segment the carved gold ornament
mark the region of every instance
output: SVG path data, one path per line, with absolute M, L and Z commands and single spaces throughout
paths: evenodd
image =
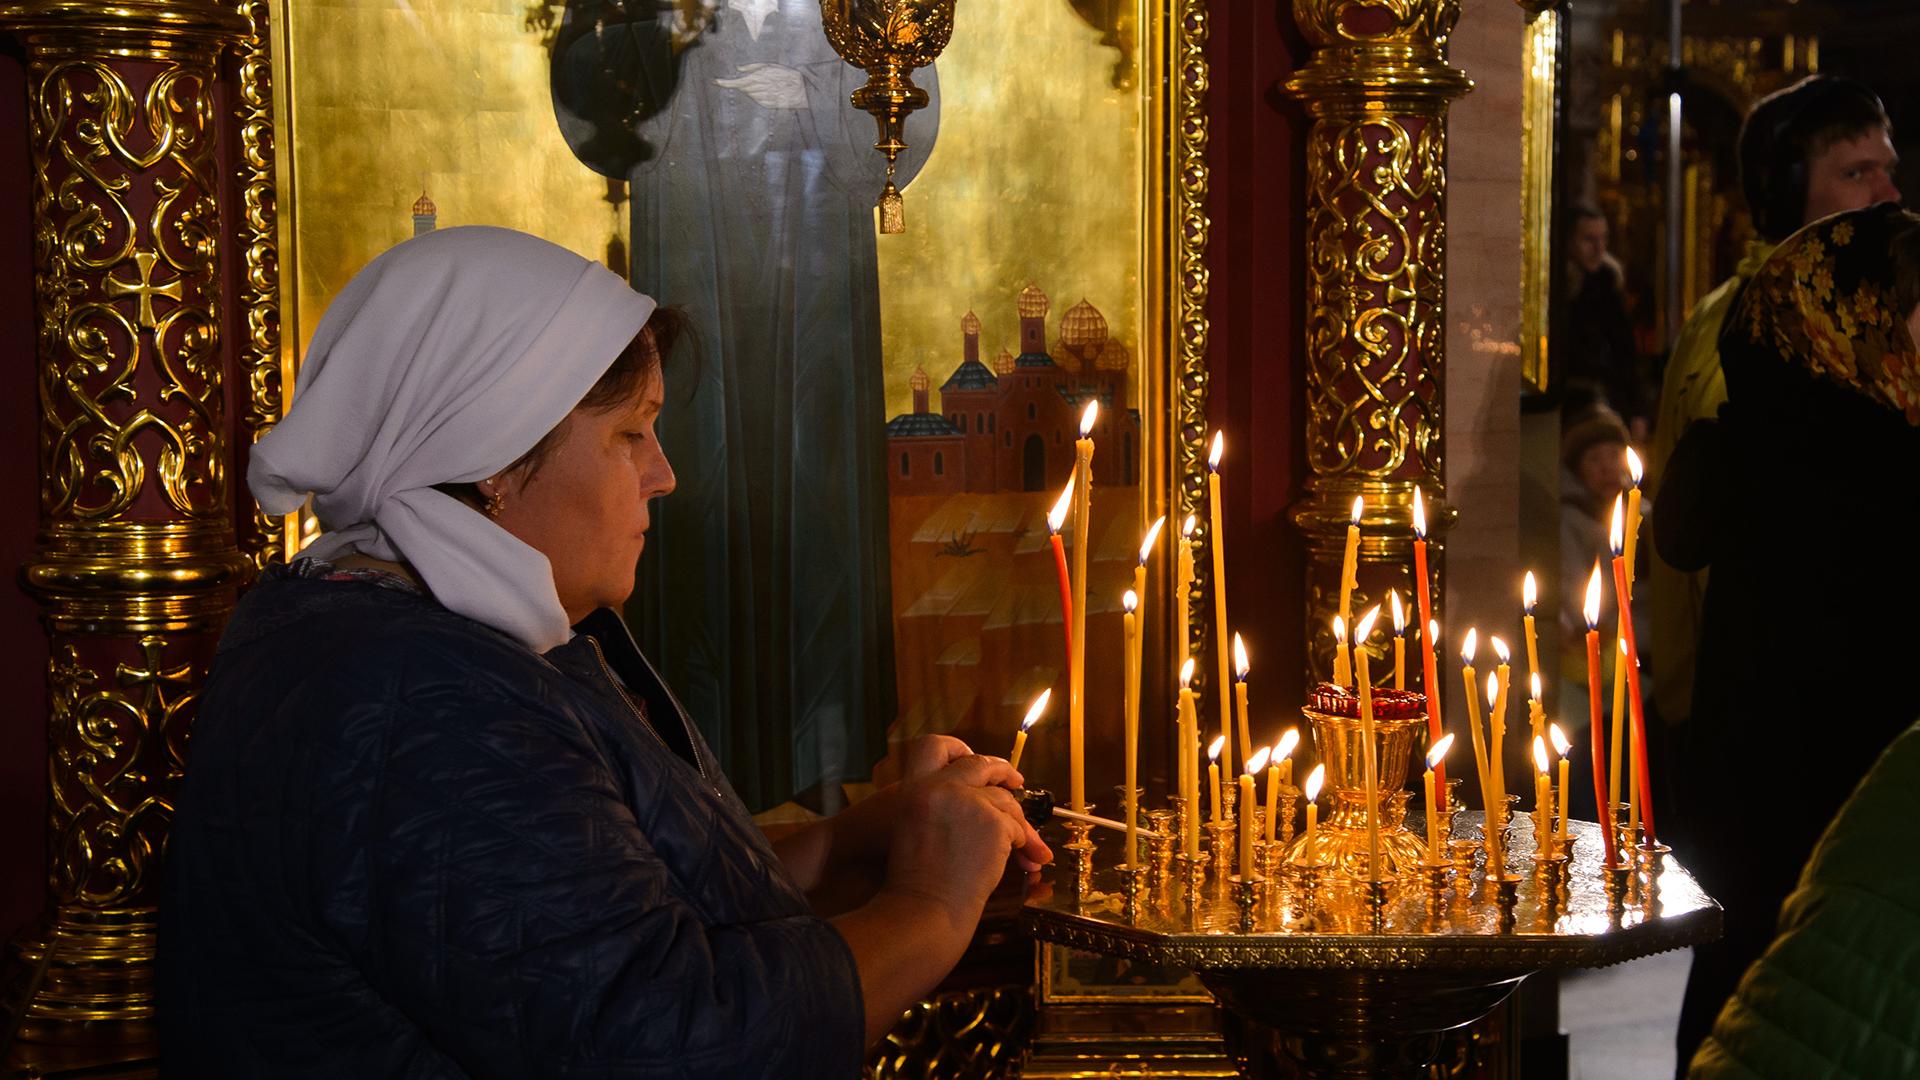
M 898 155 L 905 150 L 904 127 L 907 116 L 930 103 L 927 92 L 914 84 L 910 73 L 933 62 L 945 48 L 952 34 L 955 0 L 820 0 L 822 20 L 829 43 L 847 63 L 868 73 L 869 81 L 850 96 L 852 106 L 875 117 L 880 136 L 874 147 L 887 159 L 887 180 L 879 201 L 881 233 L 894 234 L 905 232 L 902 197 L 893 180 Z

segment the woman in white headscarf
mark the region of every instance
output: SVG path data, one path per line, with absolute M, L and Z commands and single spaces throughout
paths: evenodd
M 757 831 L 702 739 L 613 614 L 630 594 L 653 500 L 673 490 L 673 474 L 652 433 L 663 403 L 659 370 L 679 323 L 605 269 L 529 235 L 465 227 L 410 240 L 377 259 L 343 289 L 317 330 L 289 416 L 254 448 L 248 481 L 266 511 L 285 514 L 310 499 L 324 531 L 291 565 L 271 571 L 244 597 L 223 639 L 194 724 L 191 760 L 171 838 L 161 944 L 161 1009 L 168 1067 L 192 1076 L 521 1077 L 550 1075 L 853 1076 L 866 1047 L 955 964 L 1011 854 L 1029 869 L 1050 857 L 1011 796 L 1020 774 L 949 739 L 920 746 L 900 784 L 775 846 Z M 875 883 L 827 918 L 808 899 L 869 871 Z

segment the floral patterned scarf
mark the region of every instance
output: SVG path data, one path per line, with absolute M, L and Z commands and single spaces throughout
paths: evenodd
M 1900 299 L 1892 253 L 1896 236 L 1920 232 L 1920 218 L 1890 203 L 1826 218 L 1805 227 L 1782 243 L 1745 289 L 1722 337 L 1722 350 L 1770 353 L 1823 379 L 1843 386 L 1901 413 L 1909 425 L 1920 426 L 1920 351 L 1906 325 L 1915 299 Z

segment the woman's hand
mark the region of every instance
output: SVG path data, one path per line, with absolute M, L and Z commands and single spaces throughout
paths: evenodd
M 905 747 L 900 779 L 907 781 L 917 780 L 935 774 L 953 762 L 972 755 L 974 751 L 963 741 L 950 735 L 925 735 L 913 739 Z
M 1013 791 L 1023 785 L 1023 777 L 1003 759 L 969 755 L 950 762 L 936 772 L 893 788 L 892 825 L 884 885 L 867 905 L 834 920 L 854 953 L 867 1006 L 869 1040 L 883 1034 L 907 1006 L 944 978 L 971 940 L 988 898 L 1003 877 L 1009 856 L 1030 870 L 1051 860 L 1051 853 L 1025 819 Z

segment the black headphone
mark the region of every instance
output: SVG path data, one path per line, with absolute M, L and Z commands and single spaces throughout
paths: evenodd
M 1813 75 L 1760 101 L 1750 113 L 1739 143 L 1743 185 L 1758 233 L 1774 241 L 1783 239 L 1802 225 L 1808 191 L 1808 164 L 1802 147 L 1815 129 L 1831 121 L 1829 114 L 1834 103 L 1850 100 L 1885 115 L 1882 100 L 1864 84 L 1839 76 Z M 1766 125 L 1756 134 L 1755 123 Z M 1755 134 L 1763 135 L 1763 141 L 1756 141 Z

